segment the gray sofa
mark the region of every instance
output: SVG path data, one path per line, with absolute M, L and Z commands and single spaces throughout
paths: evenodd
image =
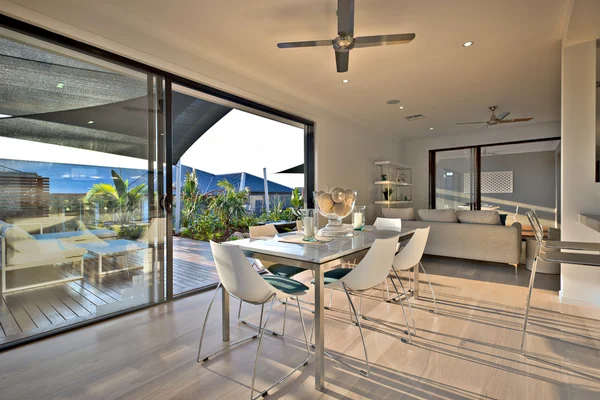
M 515 267 L 515 274 L 521 255 L 521 225 L 517 223 L 507 226 L 501 224 L 499 214 L 495 211 L 465 211 L 445 210 L 419 210 L 416 216 L 412 209 L 383 209 L 383 216 L 389 218 L 402 218 L 402 229 L 409 229 L 431 227 L 425 254 L 485 261 L 510 264 Z

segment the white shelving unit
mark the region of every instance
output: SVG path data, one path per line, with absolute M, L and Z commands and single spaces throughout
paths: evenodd
M 383 207 L 391 208 L 394 206 L 409 205 L 412 201 L 412 168 L 406 165 L 389 161 L 378 161 L 374 163 L 378 168 L 379 176 L 379 180 L 374 181 L 374 185 L 378 188 L 378 199 L 374 203 Z M 385 197 L 386 190 L 388 194 L 387 200 Z

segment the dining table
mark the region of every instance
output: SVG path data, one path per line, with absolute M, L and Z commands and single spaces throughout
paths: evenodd
M 325 343 L 324 320 L 325 316 L 324 297 L 324 274 L 327 270 L 338 267 L 344 262 L 354 262 L 361 259 L 377 239 L 399 236 L 399 242 L 409 239 L 415 230 L 392 231 L 388 230 L 378 230 L 371 226 L 367 226 L 361 231 L 352 231 L 351 236 L 337 237 L 315 242 L 304 242 L 289 239 L 293 235 L 300 236 L 297 232 L 279 235 L 272 238 L 258 238 L 238 240 L 226 243 L 239 246 L 247 257 L 270 262 L 294 266 L 313 271 L 314 275 L 314 318 L 315 340 L 314 344 L 315 358 L 315 389 L 322 391 L 325 387 Z M 230 315 L 229 294 L 222 286 L 222 340 L 226 343 L 230 338 Z M 418 299 L 419 293 L 419 267 L 413 269 L 415 285 L 406 296 Z

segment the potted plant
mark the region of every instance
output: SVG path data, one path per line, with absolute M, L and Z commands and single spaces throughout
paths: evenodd
M 389 201 L 390 198 L 393 193 L 393 189 L 391 187 L 387 187 L 383 189 L 383 194 L 386 201 Z

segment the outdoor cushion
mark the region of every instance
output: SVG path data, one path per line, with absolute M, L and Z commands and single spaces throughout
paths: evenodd
M 333 283 L 338 281 L 349 273 L 353 269 L 349 268 L 338 268 L 324 272 L 324 283 L 325 285 Z M 313 285 L 315 282 L 313 279 L 311 282 Z
M 9 266 L 34 263 L 39 264 L 44 263 L 51 264 L 59 262 L 66 262 L 68 258 L 82 256 L 87 252 L 85 249 L 77 247 L 69 243 L 66 243 L 59 240 L 48 240 L 44 241 L 31 241 L 27 244 L 31 246 L 29 251 L 23 252 L 16 251 L 14 248 L 9 250 L 7 254 L 7 261 Z
M 290 278 L 306 270 L 298 267 L 290 266 L 282 264 L 274 264 L 267 267 L 268 271 L 275 275 L 287 278 Z
M 460 211 L 456 212 L 458 220 L 462 223 L 480 224 L 495 225 L 501 225 L 501 220 L 498 212 L 494 210 L 467 210 L 465 211 Z
M 9 224 L 5 224 L 2 230 L 2 235 L 6 240 L 7 245 L 12 248 L 19 252 L 24 252 L 30 250 L 32 247 L 32 242 L 35 243 L 35 239 L 28 233 L 25 230 L 18 226 Z
M 78 242 L 79 241 L 97 241 L 102 238 L 103 239 L 113 239 L 117 237 L 117 233 L 115 231 L 111 230 L 100 229 L 96 230 L 87 230 L 76 231 L 71 231 L 50 233 L 38 234 L 32 236 L 37 240 L 56 239 L 62 239 L 66 241 Z
M 384 218 L 399 218 L 403 220 L 411 221 L 415 221 L 415 215 L 414 210 L 411 206 L 411 208 L 383 208 L 382 213 Z
M 417 212 L 422 221 L 431 222 L 441 222 L 454 223 L 458 222 L 455 210 L 450 209 L 448 210 L 423 209 L 422 209 Z
M 270 284 L 278 290 L 287 294 L 297 294 L 308 290 L 309 288 L 301 282 L 291 279 L 279 276 L 271 275 L 262 275 L 263 278 Z

